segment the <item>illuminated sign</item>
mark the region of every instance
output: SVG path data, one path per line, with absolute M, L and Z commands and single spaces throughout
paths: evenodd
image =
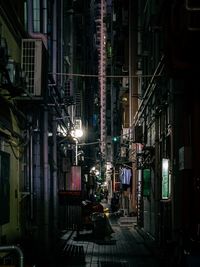
M 170 198 L 171 190 L 171 175 L 169 173 L 169 159 L 162 159 L 162 199 L 168 199 Z
M 79 166 L 72 166 L 71 168 L 71 172 L 67 173 L 66 176 L 66 190 L 75 191 L 81 191 L 81 167 Z

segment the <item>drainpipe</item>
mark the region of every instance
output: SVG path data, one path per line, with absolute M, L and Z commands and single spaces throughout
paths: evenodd
M 44 237 L 45 247 L 47 250 L 49 246 L 48 242 L 49 236 L 49 174 L 48 155 L 48 110 L 46 106 L 44 109 L 44 118 L 43 125 L 44 129 L 43 136 L 43 177 L 44 195 Z
M 30 183 L 30 189 L 29 187 L 30 191 L 30 215 L 32 220 L 33 218 L 33 193 L 34 195 L 33 186 L 33 133 L 32 126 L 29 133 L 30 137 L 30 142 L 29 159 L 29 167 Z M 31 120 L 32 122 L 32 119 Z
M 47 35 L 47 0 L 43 0 L 42 12 L 43 26 L 42 30 L 43 34 Z M 46 39 L 47 41 L 47 38 Z
M 47 38 L 45 34 L 37 32 L 37 33 L 33 31 L 33 9 L 32 2 L 31 0 L 27 0 L 27 4 L 28 10 L 27 8 L 28 13 L 27 11 L 28 23 L 28 32 L 30 36 L 31 37 L 35 39 L 42 39 L 42 40 L 44 44 L 46 49 L 47 49 Z M 43 15 L 44 15 L 43 28 L 43 29 L 46 34 L 45 29 L 46 31 L 46 24 L 45 26 L 46 20 L 45 22 L 46 18 L 46 11 L 45 6 L 46 6 L 45 2 L 47 1 L 43 1 L 44 8 Z
M 44 110 L 43 125 L 44 129 L 43 134 L 43 183 L 44 201 L 43 205 L 44 211 L 43 217 L 44 231 L 43 233 L 44 235 L 45 248 L 47 252 L 47 250 L 49 246 L 48 242 L 49 238 L 49 178 L 48 157 L 48 110 L 45 106 Z M 34 32 L 33 25 L 33 7 L 32 5 L 33 1 L 29 0 L 27 0 L 27 4 L 28 10 L 27 8 L 28 22 L 28 32 L 30 36 L 34 39 L 41 39 L 46 49 L 48 48 L 47 43 L 47 36 L 45 35 L 47 32 L 47 1 L 45 0 L 42 1 L 42 6 L 43 10 L 42 17 L 43 15 L 42 33 L 38 32 Z
M 53 171 L 52 175 L 53 183 L 53 228 L 55 232 L 57 228 L 57 178 L 57 136 L 57 123 L 55 113 L 56 113 L 54 109 L 53 121 L 52 123 L 53 143 Z M 57 3 L 58 2 L 54 1 L 53 22 L 53 67 L 52 65 L 53 71 L 53 75 L 55 83 L 57 84 L 57 74 L 56 76 L 57 68 Z
M 174 142 L 175 140 L 174 125 L 173 121 L 175 121 L 174 114 L 175 114 L 174 99 L 173 88 L 173 83 L 171 79 L 170 82 L 170 99 L 171 97 L 169 104 L 170 112 L 169 117 L 171 125 L 170 133 L 171 141 L 171 159 L 170 157 L 171 163 L 171 203 L 171 212 L 172 220 L 171 218 L 172 228 L 172 235 L 173 241 L 175 238 L 174 234 L 175 232 L 176 226 L 176 222 L 175 217 L 176 219 L 175 212 L 176 214 L 175 203 L 175 199 L 174 194 L 175 194 L 174 190 L 175 182 L 175 166 L 174 168 L 175 160 L 175 146 Z
M 49 201 L 50 191 L 49 193 L 50 182 L 49 180 L 50 176 L 49 172 L 48 153 L 49 149 L 48 144 L 48 108 L 44 106 L 44 119 L 43 124 L 44 128 L 43 137 L 43 150 L 44 148 L 43 155 L 43 170 L 44 178 L 43 182 L 44 188 L 44 235 L 45 249 L 47 253 L 49 250 L 49 211 Z M 46 42 L 45 45 L 46 49 L 47 47 L 47 38 L 45 34 L 47 34 L 47 0 L 43 0 L 42 3 L 42 11 L 43 19 L 42 30 L 45 40 L 41 39 Z M 47 101 L 45 98 L 45 102 Z
M 57 134 L 56 136 L 57 130 L 57 126 L 56 117 L 54 113 L 53 118 L 53 126 L 52 124 L 53 132 L 53 171 L 52 175 L 53 181 L 53 228 L 55 232 L 57 228 L 57 197 L 58 199 L 57 192 L 58 188 L 57 187 L 57 152 Z
M 63 28 L 64 21 L 63 17 L 64 17 L 63 13 L 64 7 L 63 0 L 61 0 L 60 5 L 61 14 L 60 23 L 60 45 L 59 43 L 60 55 L 59 60 L 61 61 L 59 62 L 60 68 L 60 72 L 63 72 L 64 68 L 63 70 L 63 60 L 64 56 L 63 47 L 64 42 L 63 37 L 63 30 L 64 26 Z M 60 83 L 62 87 L 63 85 L 63 76 L 62 74 L 60 78 Z M 56 17 L 56 14 L 55 15 Z M 57 32 L 57 29 L 56 30 Z
M 56 84 L 57 81 L 57 74 L 56 76 L 57 68 L 57 5 L 56 1 L 54 1 L 54 5 L 53 18 L 53 60 L 52 64 L 54 65 L 52 65 L 53 77 Z
M 12 250 L 16 251 L 19 257 L 19 267 L 24 267 L 24 258 L 22 250 L 18 247 L 13 245 L 9 246 L 0 246 L 0 251 L 14 251 Z

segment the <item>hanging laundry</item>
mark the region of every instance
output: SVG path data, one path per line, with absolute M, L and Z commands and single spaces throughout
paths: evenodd
M 125 168 L 121 168 L 119 176 L 120 177 L 120 181 L 122 185 L 122 189 L 126 190 L 129 186 L 130 187 L 131 182 L 132 172 L 130 168 L 124 167 Z

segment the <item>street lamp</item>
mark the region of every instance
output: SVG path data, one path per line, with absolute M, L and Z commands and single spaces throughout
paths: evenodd
M 80 129 L 76 129 L 71 132 L 73 133 L 71 133 L 74 138 L 75 142 L 75 164 L 77 167 L 78 163 L 78 138 L 82 137 L 83 135 L 83 131 Z
M 78 140 L 79 139 L 75 138 L 75 164 L 77 167 L 78 163 Z

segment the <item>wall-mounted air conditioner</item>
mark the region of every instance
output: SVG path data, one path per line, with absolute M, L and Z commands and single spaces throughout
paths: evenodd
M 22 42 L 22 60 L 21 58 L 22 69 L 25 73 L 27 77 L 27 91 L 28 91 L 30 95 L 37 96 L 41 96 L 42 94 L 42 82 L 44 77 L 43 76 L 42 72 L 44 68 L 43 67 L 45 62 L 43 62 L 44 56 L 44 49 L 42 40 L 38 39 L 23 39 Z

